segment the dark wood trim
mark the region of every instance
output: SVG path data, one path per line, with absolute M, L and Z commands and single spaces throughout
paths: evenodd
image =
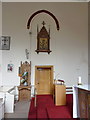
M 85 92 L 90 94 L 90 91 L 82 88 L 77 88 L 84 91 L 82 92 Z
M 72 89 L 72 87 L 66 87 L 66 89 Z
M 58 31 L 60 29 L 58 20 L 57 19 L 52 13 L 46 10 L 39 10 L 35 12 L 30 16 L 30 17 L 27 23 L 27 29 L 31 28 L 30 27 L 30 24 L 34 16 L 35 16 L 40 13 L 44 13 L 42 12 L 46 13 L 51 16 L 54 20 L 56 24 L 57 28 Z
M 36 50 L 34 51 L 38 53 L 37 54 L 40 52 L 48 52 L 48 54 L 53 51 L 47 50 Z
M 68 92 L 73 92 L 73 90 L 67 90 L 69 91 L 65 91 Z

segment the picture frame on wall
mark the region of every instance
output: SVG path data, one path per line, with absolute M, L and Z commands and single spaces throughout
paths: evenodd
M 7 71 L 9 72 L 13 72 L 14 65 L 12 64 L 8 64 L 7 67 Z
M 10 41 L 11 37 L 9 36 L 1 36 L 0 39 L 0 50 L 10 50 Z

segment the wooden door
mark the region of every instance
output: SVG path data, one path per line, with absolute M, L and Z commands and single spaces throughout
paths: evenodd
M 53 71 L 53 70 L 51 66 L 36 66 L 35 80 L 36 90 L 37 90 L 37 94 L 52 94 L 52 93 L 53 87 L 52 89 L 53 85 L 53 73 L 52 75 Z

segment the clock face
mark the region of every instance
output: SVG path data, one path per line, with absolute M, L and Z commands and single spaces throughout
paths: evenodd
M 46 38 L 39 38 L 39 49 L 42 50 L 48 50 L 48 39 Z

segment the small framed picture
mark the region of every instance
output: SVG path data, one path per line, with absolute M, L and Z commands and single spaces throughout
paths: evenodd
M 14 65 L 12 64 L 8 64 L 7 66 L 7 70 L 8 72 L 12 72 L 13 70 Z
M 0 50 L 10 50 L 10 36 L 1 36 L 0 39 Z

